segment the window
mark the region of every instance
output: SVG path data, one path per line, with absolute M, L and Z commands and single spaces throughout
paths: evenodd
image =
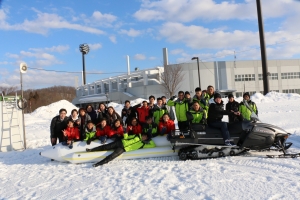
M 286 89 L 282 90 L 282 93 L 296 93 L 300 94 L 300 89 Z
M 236 92 L 236 97 L 242 97 L 242 92 Z
M 238 81 L 236 82 L 241 81 L 255 81 L 255 74 L 245 74 L 241 75 L 235 75 L 235 81 Z
M 284 79 L 299 79 L 300 77 L 300 72 L 288 72 L 286 73 L 281 73 L 281 78 Z
M 278 73 L 270 73 L 269 80 L 278 80 Z M 263 80 L 263 75 L 262 74 L 258 74 L 258 78 L 259 80 Z
M 101 93 L 101 85 L 97 85 L 97 93 Z

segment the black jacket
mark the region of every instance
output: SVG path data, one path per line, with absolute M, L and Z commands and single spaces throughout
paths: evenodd
M 124 107 L 122 110 L 121 115 L 122 120 L 124 121 L 124 117 L 126 117 L 125 124 L 125 125 L 129 125 L 132 118 L 137 116 L 136 115 L 136 114 L 133 107 L 130 106 L 129 108 Z
M 107 112 L 106 109 L 103 113 L 102 111 L 97 113 L 97 124 L 96 125 L 101 122 L 101 121 L 103 118 L 107 119 Z
M 61 142 L 63 138 L 63 135 L 62 130 L 66 129 L 67 127 L 67 123 L 68 117 L 65 117 L 61 122 L 60 117 L 58 114 L 57 116 L 52 119 L 50 127 L 50 137 L 53 138 L 59 138 L 60 143 Z
M 228 102 L 226 105 L 226 109 L 227 111 L 231 111 L 231 110 L 235 112 L 238 112 L 239 110 L 239 103 L 234 100 L 233 102 Z M 230 123 L 237 121 L 241 121 L 243 120 L 242 115 L 238 116 L 233 114 L 234 115 L 229 115 L 228 118 Z
M 208 124 L 214 122 L 218 121 L 222 121 L 223 115 L 231 115 L 232 113 L 232 112 L 224 110 L 224 105 L 222 100 L 220 104 L 215 103 L 211 103 L 208 110 L 208 116 L 207 120 Z

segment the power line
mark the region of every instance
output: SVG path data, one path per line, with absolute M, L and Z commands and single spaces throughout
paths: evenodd
M 80 72 L 72 71 L 74 72 L 70 71 L 66 71 L 54 70 L 50 70 L 39 68 L 27 67 L 30 69 L 45 71 L 55 72 L 62 73 L 74 73 L 79 74 L 83 73 L 79 71 Z M 126 72 L 86 72 L 86 74 L 108 74 L 123 73 L 128 73 Z

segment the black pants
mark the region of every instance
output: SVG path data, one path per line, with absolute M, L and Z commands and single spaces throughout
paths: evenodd
M 189 125 L 188 122 L 189 121 L 178 121 L 178 127 L 180 131 L 184 131 L 188 130 Z
M 55 137 L 50 137 L 52 146 L 55 146 L 57 143 L 57 138 L 59 143 L 63 142 L 63 138 Z
M 215 121 L 217 122 L 210 122 L 208 125 L 212 127 L 217 128 L 221 130 L 222 136 L 224 140 L 224 141 L 230 139 L 230 135 L 228 130 L 227 123 L 225 122 L 219 121 Z
M 121 140 L 117 140 L 117 141 L 111 143 L 96 147 L 90 150 L 93 151 L 102 151 L 113 150 L 114 148 L 114 152 L 99 162 L 94 164 L 93 166 L 96 167 L 100 165 L 106 164 L 107 163 L 111 161 L 120 155 L 125 152 L 125 150 L 123 144 Z

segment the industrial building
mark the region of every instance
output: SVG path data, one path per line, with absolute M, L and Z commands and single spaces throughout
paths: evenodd
M 151 95 L 158 97 L 164 95 L 168 97 L 162 86 L 161 74 L 164 73 L 164 67 L 173 67 L 182 66 L 183 80 L 176 90 L 188 91 L 193 95 L 195 88 L 199 86 L 198 77 L 198 67 L 197 62 L 193 61 L 189 63 L 171 64 L 168 63 L 168 56 L 167 49 L 163 48 L 163 54 L 164 66 L 150 69 L 139 70 L 132 72 L 130 70 L 129 57 L 127 57 L 127 63 L 128 73 L 106 78 L 77 88 L 76 98 L 73 100 L 73 104 L 80 106 L 88 103 L 97 104 L 101 102 L 112 102 L 123 103 L 126 99 L 130 100 L 138 98 L 143 98 L 147 99 Z M 205 90 L 208 85 L 214 86 L 216 90 L 227 92 L 233 92 L 235 96 L 239 97 L 245 92 L 249 92 L 251 95 L 258 92 L 263 93 L 263 85 L 261 60 L 250 60 L 246 61 L 227 61 L 199 62 L 200 80 L 201 88 Z M 270 91 L 286 93 L 296 93 L 300 94 L 300 59 L 291 59 L 287 60 L 268 60 L 268 72 Z

